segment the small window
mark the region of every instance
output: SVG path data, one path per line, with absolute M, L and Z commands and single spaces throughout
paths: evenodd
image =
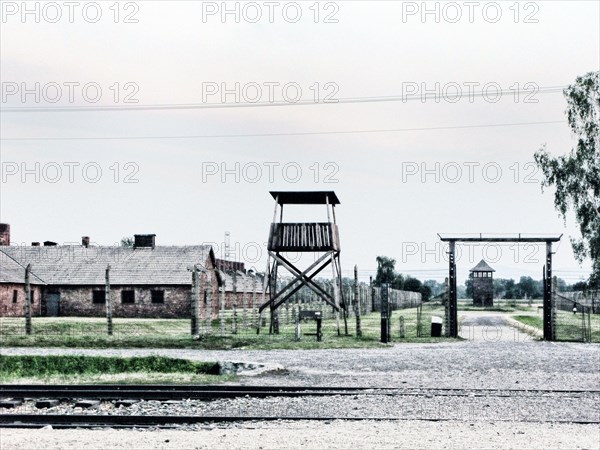
M 152 291 L 151 292 L 151 302 L 155 304 L 160 304 L 164 303 L 164 290 L 154 290 Z
M 13 303 L 17 303 L 18 301 L 18 292 L 17 290 L 13 290 Z
M 131 304 L 135 303 L 135 291 L 133 290 L 122 290 L 121 293 L 121 300 L 123 304 Z
M 31 304 L 33 304 L 35 299 L 35 291 L 31 290 L 30 292 Z
M 105 292 L 101 290 L 97 290 L 93 291 L 93 303 L 96 304 L 104 304 L 105 302 Z

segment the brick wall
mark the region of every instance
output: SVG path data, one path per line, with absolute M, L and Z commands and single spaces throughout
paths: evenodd
M 113 317 L 164 318 L 178 318 L 189 317 L 191 302 L 191 288 L 184 286 L 154 286 L 150 287 L 130 286 L 111 286 L 111 292 Z M 87 287 L 62 287 L 58 289 L 60 296 L 60 316 L 87 316 L 104 317 L 106 313 L 106 303 L 93 303 L 93 291 L 99 291 L 102 298 L 105 286 Z M 123 290 L 134 291 L 134 303 L 125 305 L 122 301 L 122 294 Z M 162 290 L 164 294 L 164 303 L 152 303 L 152 294 L 153 290 Z
M 231 309 L 235 303 L 237 308 L 242 308 L 245 301 L 247 308 L 252 308 L 253 298 L 253 293 L 251 292 L 244 293 L 238 292 L 235 294 L 230 291 L 225 293 L 225 309 Z M 255 302 L 257 308 L 263 303 L 263 297 L 262 292 L 257 292 L 255 298 Z M 265 296 L 265 302 L 269 299 L 268 295 Z M 219 293 L 219 303 L 221 300 L 221 293 Z
M 8 284 L 0 284 L 0 317 L 23 317 L 25 313 L 25 284 Z M 41 286 L 31 285 L 31 289 L 33 297 L 32 310 L 32 315 L 36 316 L 40 316 L 43 310 L 42 305 L 42 291 Z M 14 301 L 14 291 L 17 292 L 16 304 Z
M 191 301 L 192 297 L 191 278 L 190 273 L 190 285 L 168 286 L 121 286 L 111 285 L 111 293 L 113 317 L 142 318 L 189 318 L 191 314 Z M 106 315 L 106 303 L 93 303 L 93 291 L 104 292 L 104 285 L 100 286 L 63 286 L 56 289 L 60 294 L 60 316 L 89 316 L 102 317 Z M 213 315 L 218 311 L 218 302 L 214 301 L 218 291 L 218 283 L 213 271 L 211 277 L 211 284 L 213 303 Z M 164 303 L 152 303 L 152 291 L 164 290 Z M 134 291 L 134 303 L 123 303 L 122 290 Z M 203 302 L 203 290 L 207 287 L 206 276 L 202 274 L 201 281 L 201 292 L 200 301 Z

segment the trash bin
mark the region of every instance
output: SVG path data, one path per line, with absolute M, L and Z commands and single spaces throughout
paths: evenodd
M 442 327 L 443 321 L 441 317 L 436 316 L 432 316 L 431 321 L 431 337 L 441 337 L 442 333 Z

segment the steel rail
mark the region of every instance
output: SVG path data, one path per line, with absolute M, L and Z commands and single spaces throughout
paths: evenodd
M 37 428 L 50 425 L 54 428 L 94 428 L 99 427 L 122 428 L 151 427 L 175 427 L 179 425 L 185 425 L 207 423 L 220 423 L 274 421 L 286 420 L 291 421 L 332 421 L 336 420 L 359 421 L 408 421 L 413 420 L 439 422 L 458 421 L 465 421 L 458 418 L 432 417 L 356 417 L 284 416 L 180 416 L 146 415 L 142 416 L 128 415 L 80 415 L 16 414 L 14 415 L 0 415 L 0 428 Z M 539 420 L 525 419 L 518 422 L 539 423 L 599 424 L 600 421 L 580 420 Z M 510 422 L 510 420 L 502 419 L 494 419 L 494 422 Z M 472 420 L 468 422 L 477 422 L 477 420 Z
M 224 386 L 178 385 L 0 385 L 0 398 L 15 399 L 46 399 L 50 398 L 65 400 L 73 399 L 116 400 L 122 399 L 139 400 L 177 400 L 190 399 L 201 400 L 228 399 L 242 397 L 262 398 L 271 397 L 312 397 L 365 395 L 370 396 L 415 396 L 498 397 L 533 397 L 550 394 L 571 396 L 600 395 L 600 390 L 536 389 L 444 388 L 421 388 L 409 387 L 403 388 L 339 387 L 307 387 L 297 386 L 293 387 L 277 386 L 242 386 L 228 385 Z

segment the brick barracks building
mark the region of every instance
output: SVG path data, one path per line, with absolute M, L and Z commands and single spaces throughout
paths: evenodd
M 40 244 L 34 241 L 31 246 L 10 246 L 10 225 L 0 223 L 0 317 L 23 316 L 25 307 L 25 268 L 31 263 L 30 282 L 32 297 L 32 314 L 36 316 L 105 316 L 105 269 L 110 265 L 110 283 L 114 317 L 163 318 L 189 318 L 191 313 L 192 283 L 191 267 L 197 265 L 206 270 L 201 279 L 201 301 L 206 302 L 209 288 L 212 296 L 212 315 L 216 316 L 219 308 L 229 308 L 236 303 L 240 304 L 251 295 L 262 295 L 262 278 L 247 274 L 243 263 L 216 259 L 212 247 L 208 245 L 178 246 L 155 246 L 155 235 L 135 235 L 133 247 L 107 246 L 91 246 L 89 237 L 83 237 L 81 245 L 58 245 L 50 241 Z M 220 287 L 226 291 L 223 298 L 219 291 Z M 236 278 L 235 292 L 231 281 Z

